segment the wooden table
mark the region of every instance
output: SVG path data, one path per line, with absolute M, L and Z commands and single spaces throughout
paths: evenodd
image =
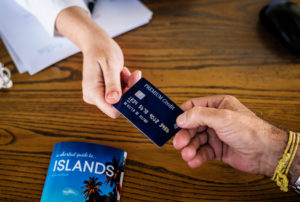
M 240 172 L 223 163 L 212 161 L 196 169 L 190 169 L 181 158 L 180 152 L 174 149 L 171 141 L 161 149 L 153 144 L 123 117 L 114 120 L 107 117 L 95 107 L 83 102 L 81 89 L 82 57 L 81 53 L 68 58 L 33 76 L 18 73 L 12 60 L 2 42 L 0 42 L 0 60 L 13 71 L 12 78 L 15 86 L 10 90 L 0 91 L 0 201 L 38 201 L 41 195 L 49 161 L 54 144 L 63 141 L 78 141 L 98 143 L 123 149 L 128 152 L 128 157 L 122 194 L 122 201 L 207 201 L 211 200 L 248 201 L 258 200 L 265 201 L 291 201 L 300 200 L 294 192 L 283 193 L 267 177 Z M 176 103 L 181 105 L 185 100 L 195 97 L 222 94 L 230 94 L 235 96 L 261 117 L 280 127 L 300 131 L 300 57 L 291 53 L 274 39 L 260 24 L 258 18 L 259 10 L 270 0 L 192 0 L 188 1 L 172 0 L 145 0 L 144 2 L 154 13 L 153 19 L 146 25 L 116 38 L 124 53 L 126 66 L 132 70 L 141 69 L 144 77 L 148 79 Z

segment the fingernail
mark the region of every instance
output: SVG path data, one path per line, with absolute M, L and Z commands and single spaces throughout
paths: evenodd
M 137 81 L 140 80 L 142 74 L 141 71 L 138 71 L 135 78 Z
M 173 145 L 176 149 L 177 143 L 176 138 L 174 138 L 173 141 Z
M 140 70 L 138 73 L 138 78 L 140 79 L 142 75 L 142 72 Z
M 111 92 L 107 95 L 107 98 L 113 100 L 117 100 L 119 95 L 119 93 L 115 91 Z
M 184 124 L 186 120 L 186 114 L 184 113 L 180 115 L 177 119 L 177 124 L 181 126 L 184 125 Z

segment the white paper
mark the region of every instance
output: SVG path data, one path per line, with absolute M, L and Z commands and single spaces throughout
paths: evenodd
M 34 74 L 51 65 L 63 59 L 80 51 L 72 42 L 65 38 L 61 37 L 53 37 L 48 34 L 40 24 L 37 19 L 12 0 L 0 0 L 0 34 L 5 45 L 20 73 L 28 71 L 30 74 Z M 152 12 L 137 0 L 102 0 L 97 2 L 94 8 L 93 18 L 97 24 L 107 31 L 110 36 L 114 37 L 144 24 L 148 23 L 152 16 Z
M 141 3 L 137 0 L 99 0 L 95 6 L 93 15 L 92 16 L 96 23 L 101 27 L 106 30 L 107 33 L 112 37 L 114 37 L 140 26 L 149 22 L 152 16 L 152 12 Z

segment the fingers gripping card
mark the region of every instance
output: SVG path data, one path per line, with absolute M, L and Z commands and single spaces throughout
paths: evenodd
M 169 139 L 177 133 L 180 129 L 176 124 L 176 118 L 183 112 L 179 107 L 160 91 L 155 87 L 148 81 L 146 79 L 142 78 L 122 96 L 119 102 L 113 105 L 118 111 L 122 114 L 142 132 L 157 145 L 160 147 L 164 145 Z

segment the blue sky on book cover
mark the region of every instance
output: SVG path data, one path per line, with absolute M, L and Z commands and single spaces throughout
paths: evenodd
M 115 201 L 120 199 L 125 162 L 127 153 L 122 150 L 98 144 L 79 142 L 63 142 L 55 144 L 49 166 L 47 175 L 41 200 L 43 202 L 53 201 L 57 202 L 64 201 L 76 202 L 89 201 Z

